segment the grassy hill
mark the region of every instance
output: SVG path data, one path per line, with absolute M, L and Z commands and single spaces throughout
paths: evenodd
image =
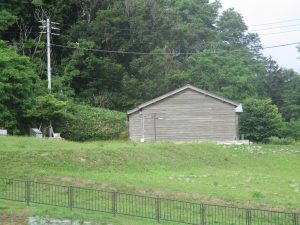
M 22 137 L 5 137 L 0 139 L 0 173 L 2 177 L 16 178 L 79 186 L 121 191 L 193 201 L 200 201 L 208 203 L 249 207 L 279 210 L 300 210 L 300 145 L 280 146 L 262 145 L 240 146 L 222 146 L 210 143 L 175 144 L 171 143 L 139 143 L 114 141 L 110 142 L 90 142 L 80 143 L 56 140 L 38 139 Z

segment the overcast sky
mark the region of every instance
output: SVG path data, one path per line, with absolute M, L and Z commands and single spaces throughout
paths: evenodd
M 300 0 L 221 0 L 224 9 L 233 8 L 242 15 L 250 31 L 258 33 L 264 47 L 265 47 L 296 42 L 300 42 Z M 292 68 L 298 72 L 300 72 L 300 60 L 298 59 L 300 56 L 296 48 L 296 44 L 291 46 L 264 50 L 264 54 L 267 56 L 271 56 L 277 61 L 280 66 L 287 68 Z M 275 23 L 271 24 L 258 26 L 255 25 L 266 24 L 266 23 Z M 294 20 L 292 21 L 285 21 L 287 20 Z M 285 32 L 283 33 L 277 34 L 280 32 Z

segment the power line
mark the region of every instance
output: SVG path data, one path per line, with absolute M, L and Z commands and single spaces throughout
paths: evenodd
M 266 47 L 262 48 L 264 49 L 268 49 L 282 47 L 294 45 L 300 44 L 300 42 L 293 42 L 295 43 L 290 43 L 278 45 Z
M 97 49 L 91 48 L 87 48 L 75 47 L 63 45 L 55 44 L 50 44 L 53 46 L 65 48 L 75 49 L 89 51 L 99 52 L 106 53 L 126 54 L 139 55 L 169 55 L 173 53 L 159 52 L 143 52 L 131 51 L 127 51 L 109 50 Z M 187 55 L 196 54 L 194 53 L 175 53 L 174 54 L 183 55 Z
M 268 35 L 272 36 L 270 35 L 282 34 L 287 33 L 300 31 L 300 29 L 296 29 L 298 30 L 294 30 L 284 31 L 280 32 L 268 33 L 259 34 L 259 36 L 270 36 Z
M 300 19 L 289 19 L 287 20 L 283 20 L 274 22 L 259 24 L 249 25 L 250 27 L 253 26 L 251 27 L 258 26 L 263 26 L 275 24 L 279 24 L 289 22 L 296 21 L 300 21 Z
M 279 26 L 275 27 L 265 28 L 256 30 L 252 30 L 251 32 L 255 32 L 259 31 L 268 30 L 278 29 L 290 27 L 300 26 L 300 24 L 295 24 L 291 25 Z
M 79 76 L 75 76 L 74 78 L 78 78 L 79 77 L 79 78 L 94 80 L 105 81 L 109 81 L 121 83 L 122 81 L 123 80 L 109 79 L 103 78 L 89 77 Z
M 129 51 L 125 51 L 111 50 L 107 50 L 91 48 L 85 48 L 69 46 L 65 45 L 55 44 L 50 44 L 53 46 L 65 48 L 82 50 L 86 51 L 90 51 L 106 53 L 126 54 L 137 55 L 171 55 L 173 54 L 177 56 L 182 55 L 204 54 L 214 54 L 222 52 L 231 52 L 242 51 L 237 49 L 236 50 L 228 51 L 225 50 L 216 52 L 191 52 L 177 53 L 157 52 L 147 52 Z M 300 42 L 293 42 L 295 43 L 290 43 L 277 45 L 264 47 L 261 49 L 267 49 L 276 48 L 300 44 Z

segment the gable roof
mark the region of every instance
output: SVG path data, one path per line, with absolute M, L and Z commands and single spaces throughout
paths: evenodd
M 211 93 L 195 87 L 191 85 L 188 84 L 184 86 L 173 91 L 167 93 L 163 95 L 141 104 L 135 108 L 131 110 L 127 111 L 128 116 L 129 115 L 146 107 L 160 101 L 176 94 L 185 90 L 189 89 L 195 91 L 204 95 L 206 95 L 223 102 L 227 103 L 236 107 L 240 106 L 241 108 L 241 105 L 237 103 L 222 97 L 215 95 Z

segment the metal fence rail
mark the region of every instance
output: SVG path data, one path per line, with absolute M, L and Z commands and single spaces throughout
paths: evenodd
M 28 205 L 31 203 L 47 205 L 96 211 L 110 213 L 115 216 L 118 214 L 153 219 L 159 223 L 161 221 L 169 221 L 187 224 L 210 225 L 216 225 L 220 224 L 225 225 L 300 225 L 300 216 L 296 213 L 288 213 L 254 209 L 250 209 L 188 202 L 169 199 L 151 197 L 126 193 L 112 192 L 85 188 L 50 184 L 46 183 L 0 178 L 0 199 L 10 200 L 24 202 Z

